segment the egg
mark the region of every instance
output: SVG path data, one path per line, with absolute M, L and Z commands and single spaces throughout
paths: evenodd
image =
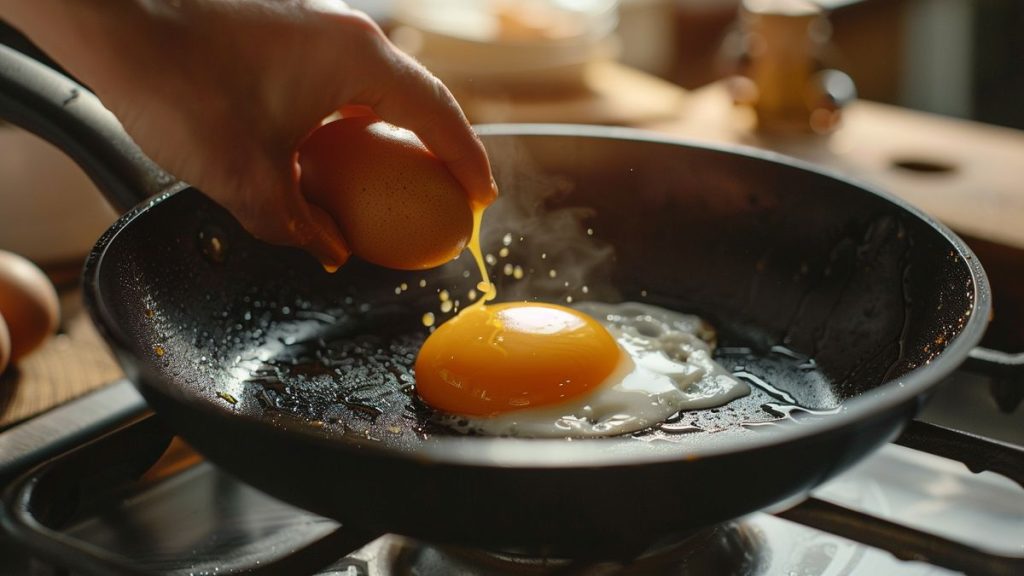
M 5 321 L 2 315 L 0 315 L 0 374 L 3 373 L 9 363 L 11 350 L 11 345 L 9 332 Z
M 372 116 L 361 116 L 337 120 L 317 128 L 300 147 L 299 156 L 302 192 L 310 202 L 320 207 L 333 217 L 354 254 L 372 263 L 394 269 L 417 270 L 435 267 L 452 260 L 466 247 L 473 229 L 473 214 L 467 194 L 443 162 L 431 153 L 415 134 L 382 121 Z
M 57 294 L 52 284 L 44 273 L 30 261 L 16 254 L 0 250 L 0 313 L 6 322 L 10 337 L 11 348 L 10 361 L 16 362 L 42 344 L 59 327 L 59 302 Z
M 464 415 L 493 416 L 513 410 L 559 404 L 567 399 L 585 395 L 605 380 L 619 364 L 621 353 L 610 333 L 596 321 L 574 310 L 551 304 L 507 303 L 489 306 L 477 306 L 464 311 L 441 326 L 424 343 L 416 360 L 417 390 L 424 402 L 442 411 Z
M 734 378 L 712 358 L 715 331 L 700 318 L 640 303 L 609 304 L 588 302 L 572 308 L 539 303 L 509 303 L 469 308 L 439 327 L 425 342 L 416 361 L 416 391 L 424 402 L 439 411 L 437 421 L 459 431 L 491 435 L 533 437 L 577 437 L 618 435 L 646 429 L 667 419 L 682 410 L 712 408 L 750 393 L 749 385 Z

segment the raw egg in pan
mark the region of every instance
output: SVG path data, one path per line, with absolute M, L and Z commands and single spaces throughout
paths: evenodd
M 714 331 L 697 317 L 639 303 L 610 304 L 587 302 L 572 308 L 555 305 L 523 302 L 471 307 L 439 327 L 425 342 L 416 361 L 417 392 L 426 403 L 439 411 L 438 421 L 460 432 L 531 437 L 575 437 L 615 435 L 639 431 L 664 421 L 682 410 L 713 408 L 750 393 L 749 385 L 734 378 L 713 359 Z

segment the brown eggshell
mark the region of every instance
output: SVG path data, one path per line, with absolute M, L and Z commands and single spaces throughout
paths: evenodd
M 0 313 L 5 319 L 10 336 L 11 350 L 11 361 L 16 362 L 35 349 L 57 330 L 59 323 L 59 300 L 53 285 L 42 271 L 30 261 L 16 254 L 0 250 Z
M 2 374 L 6 368 L 10 360 L 11 344 L 9 332 L 5 321 L 2 315 L 0 315 L 0 374 Z
M 370 117 L 352 117 L 326 124 L 313 132 L 300 149 L 303 191 L 309 201 L 321 207 L 332 216 L 355 254 L 365 260 L 389 268 L 415 270 L 439 266 L 455 258 L 467 244 L 473 229 L 473 216 L 466 192 L 443 163 L 426 148 L 413 133 Z

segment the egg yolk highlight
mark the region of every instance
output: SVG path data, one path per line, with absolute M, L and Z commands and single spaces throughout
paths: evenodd
M 556 404 L 581 395 L 600 384 L 613 372 L 620 360 L 620 349 L 611 334 L 595 320 L 574 310 L 556 305 L 533 303 L 504 303 L 495 305 L 470 307 L 440 326 L 425 342 L 416 361 L 417 390 L 422 399 L 432 407 L 450 413 L 478 416 L 491 416 L 514 410 Z

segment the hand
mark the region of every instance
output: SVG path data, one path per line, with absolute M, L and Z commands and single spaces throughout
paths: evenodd
M 144 151 L 160 165 L 222 204 L 255 236 L 268 242 L 305 248 L 329 268 L 342 265 L 350 252 L 333 219 L 302 196 L 296 150 L 307 135 L 332 113 L 365 106 L 386 121 L 410 129 L 447 165 L 474 203 L 486 205 L 497 196 L 486 154 L 449 90 L 419 64 L 393 46 L 379 28 L 364 15 L 334 0 L 122 0 L 116 9 L 106 0 L 47 0 L 42 2 L 2 4 L 4 15 L 98 94 Z M 62 10 L 45 10 L 56 2 Z

